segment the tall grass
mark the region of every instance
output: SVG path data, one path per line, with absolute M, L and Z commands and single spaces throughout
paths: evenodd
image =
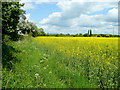
M 31 38 L 25 39 L 21 41 L 15 42 L 10 42 L 9 45 L 16 49 L 15 50 L 20 51 L 16 53 L 16 51 L 12 54 L 14 58 L 15 56 L 15 60 L 17 60 L 20 62 L 12 62 L 11 60 L 12 65 L 12 69 L 8 70 L 7 67 L 3 69 L 2 73 L 3 72 L 2 76 L 3 80 L 2 87 L 5 88 L 99 88 L 97 87 L 104 88 L 112 88 L 117 87 L 117 60 L 118 54 L 117 39 L 110 39 L 96 38 L 98 39 L 90 38 L 74 38 L 62 37 L 64 38 L 58 37 L 40 37 L 36 38 Z
M 18 51 L 20 52 L 18 53 L 14 52 L 13 55 L 19 62 L 12 62 L 11 60 L 12 65 L 12 69 L 8 70 L 7 68 L 3 68 L 2 75 L 2 87 L 5 88 L 84 88 L 82 87 L 86 88 L 97 87 L 93 84 L 89 83 L 89 82 L 86 78 L 82 76 L 77 72 L 72 69 L 70 69 L 63 63 L 61 63 L 61 57 L 60 57 L 55 53 L 51 55 L 46 47 L 43 47 L 36 43 L 34 39 L 33 38 L 29 38 L 22 41 L 14 42 L 10 42 L 9 45 L 10 45 Z

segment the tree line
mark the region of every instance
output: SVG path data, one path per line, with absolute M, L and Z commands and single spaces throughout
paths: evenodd
M 74 34 L 65 34 L 59 33 L 61 34 L 46 34 L 43 36 L 50 36 L 61 37 L 120 37 L 120 35 L 116 35 L 108 34 L 92 34 L 91 36 L 87 33 L 83 34 L 82 33 Z
M 80 33 L 74 34 L 68 34 L 70 33 L 66 34 L 61 34 L 63 33 L 57 34 L 48 34 L 44 33 L 44 36 L 50 36 L 63 37 L 120 37 L 120 35 L 116 35 L 108 34 L 93 34 L 91 29 L 87 31 L 89 32 L 87 33 L 83 33 L 85 34 Z

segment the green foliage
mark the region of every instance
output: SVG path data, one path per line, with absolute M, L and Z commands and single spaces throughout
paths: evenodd
M 19 37 L 17 35 L 17 30 L 16 29 L 17 25 L 19 22 L 20 17 L 22 17 L 25 12 L 20 8 L 25 4 L 21 4 L 18 2 L 2 2 L 2 26 L 3 40 L 5 35 L 9 35 L 10 36 L 12 40 L 18 40 L 15 38 Z
M 86 37 L 89 37 L 88 33 L 86 33 L 82 36 Z
M 39 36 L 39 32 L 40 31 L 36 30 L 34 32 L 33 31 L 31 35 L 34 37 L 35 37 Z
M 120 35 L 116 35 L 106 34 L 92 34 L 92 32 L 90 36 L 88 33 L 82 34 L 83 33 L 75 34 L 61 34 L 63 33 L 57 34 L 47 34 L 43 32 L 42 34 L 39 29 L 38 32 L 38 36 L 49 36 L 62 37 L 91 37 L 91 36 L 95 37 L 93 36 L 98 37 L 120 37 Z
M 79 37 L 83 37 L 82 33 L 79 33 Z
M 29 34 L 34 32 L 38 30 L 37 26 L 33 23 L 28 21 L 22 20 L 18 23 L 17 28 L 17 30 L 22 33 L 25 34 Z
M 36 25 L 33 23 L 29 21 L 23 20 L 22 20 L 18 23 L 17 28 L 17 30 L 22 34 L 28 34 L 34 37 L 39 36 L 45 36 L 46 34 L 43 29 L 43 28 L 38 29 Z
M 38 29 L 38 35 L 41 36 L 45 36 L 47 34 L 45 33 L 43 28 L 39 28 L 41 29 Z
M 92 34 L 92 30 L 88 30 L 88 36 L 90 36 L 91 38 Z M 85 36 L 86 36 L 86 35 L 85 34 Z
M 2 45 L 2 52 L 3 50 L 2 55 L 2 64 L 3 68 L 5 68 L 9 70 L 13 67 L 13 63 L 14 64 L 17 62 L 19 62 L 18 58 L 17 60 L 16 57 L 12 54 L 16 53 L 20 52 L 19 51 L 15 49 L 12 45 L 7 42 L 6 44 L 5 41 Z
M 90 36 L 92 36 L 92 30 L 90 30 Z
M 88 29 L 88 35 L 90 35 L 90 31 Z

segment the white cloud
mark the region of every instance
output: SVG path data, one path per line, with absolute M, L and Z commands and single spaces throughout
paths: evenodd
M 38 4 L 44 3 L 53 2 L 66 1 L 79 2 L 119 2 L 119 0 L 101 0 L 103 1 L 97 0 L 88 0 L 90 1 L 86 0 L 21 0 L 21 2 L 36 2 Z
M 61 15 L 61 13 L 57 12 L 55 12 L 53 13 L 52 14 L 48 16 L 49 17 L 44 19 L 39 23 L 42 24 L 46 24 L 44 23 L 51 24 L 59 23 L 59 22 Z
M 114 9 L 109 10 L 107 15 L 106 16 L 106 20 L 110 22 L 118 22 L 118 9 L 116 8 L 112 8 Z
M 20 3 L 24 3 L 31 2 L 34 0 L 20 0 Z
M 35 3 L 37 4 L 48 3 L 52 1 L 50 0 L 35 0 Z
M 24 6 L 22 8 L 23 10 L 27 10 L 35 8 L 35 6 L 30 2 L 26 2 Z
M 91 2 L 91 3 L 69 1 L 71 2 L 65 2 L 61 1 L 56 4 L 62 9 L 62 12 L 55 12 L 50 15 L 46 18 L 40 21 L 40 26 L 44 28 L 46 32 L 55 33 L 86 33 L 88 29 L 92 29 L 94 33 L 112 33 L 113 31 L 113 26 L 115 30 L 117 34 L 118 33 L 117 21 L 118 17 L 117 16 L 118 14 L 117 5 L 118 7 L 117 3 L 95 3 Z M 92 13 L 106 9 L 108 8 L 112 8 L 106 13 L 100 14 L 93 15 Z M 92 15 L 87 15 L 88 13 Z
M 96 12 L 102 10 L 104 10 L 106 8 L 117 7 L 117 3 L 106 3 L 100 2 L 102 3 L 98 2 L 100 3 L 96 2 L 79 2 L 69 1 L 65 2 L 67 1 L 64 2 L 60 1 L 62 2 L 58 2 L 57 4 L 59 7 L 60 8 L 61 8 L 63 12 L 62 11 L 62 16 L 65 18 L 72 18 L 77 17 L 82 14 L 85 13 L 91 13 Z

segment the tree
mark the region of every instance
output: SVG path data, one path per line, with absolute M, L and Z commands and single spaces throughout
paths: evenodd
M 79 37 L 83 37 L 82 33 L 79 33 Z
M 37 29 L 38 30 L 37 26 L 33 23 L 29 21 L 23 20 L 22 20 L 18 23 L 17 27 L 17 31 L 22 33 L 25 34 L 36 33 Z
M 90 31 L 88 29 L 88 35 L 90 35 Z
M 66 36 L 70 36 L 69 32 L 67 35 L 66 33 Z
M 37 31 L 39 31 L 39 35 L 41 36 L 45 36 L 46 35 L 43 28 L 41 28 Z
M 90 36 L 92 36 L 92 30 L 90 30 Z
M 2 2 L 2 31 L 3 39 L 4 41 L 4 36 L 7 35 L 9 35 L 10 36 L 12 40 L 16 40 L 18 35 L 17 33 L 18 33 L 16 29 L 17 25 L 19 22 L 20 16 L 21 18 L 24 14 L 25 12 L 20 8 L 25 4 L 21 4 L 18 2 Z
M 86 33 L 82 36 L 86 37 L 89 37 L 88 33 Z
M 25 12 L 20 8 L 25 4 L 21 4 L 18 2 L 13 2 L 11 1 L 13 0 L 9 0 L 12 2 L 6 2 L 2 2 L 2 13 L 1 12 L 0 14 L 2 14 L 2 20 L 1 18 L 0 18 L 2 21 L 2 41 L 3 39 L 2 46 L 2 60 L 3 68 L 6 67 L 10 69 L 11 69 L 11 68 L 13 64 L 14 63 L 18 61 L 14 54 L 12 53 L 17 53 L 18 51 L 12 46 L 7 43 L 5 42 L 7 42 L 5 38 L 6 36 L 15 41 L 18 40 L 19 36 L 16 27 L 17 29 L 17 24 L 19 23 L 19 19 L 23 17 Z

